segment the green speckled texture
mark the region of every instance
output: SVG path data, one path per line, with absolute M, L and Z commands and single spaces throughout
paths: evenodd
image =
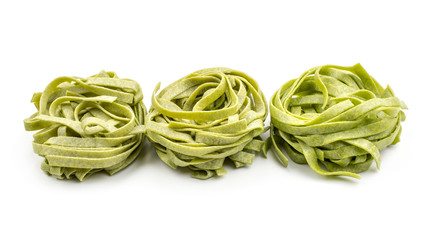
M 159 157 L 172 168 L 182 167 L 191 169 L 192 177 L 200 179 L 206 179 L 227 173 L 222 164 L 226 159 L 232 161 L 237 168 L 252 164 L 256 152 L 260 151 L 264 143 L 259 136 L 265 131 L 264 124 L 268 111 L 266 101 L 257 83 L 245 73 L 227 68 L 208 68 L 193 73 L 173 83 L 165 88 L 157 95 L 160 85 L 158 84 L 152 96 L 152 106 L 147 117 L 146 128 L 146 134 L 155 147 Z
M 345 67 L 330 65 L 316 67 L 307 71 L 298 78 L 290 81 L 283 85 L 273 96 L 270 103 L 271 121 L 270 136 L 263 148 L 265 152 L 271 147 L 283 165 L 287 167 L 288 161 L 282 150 L 296 163 L 307 164 L 316 172 L 322 175 L 339 175 L 360 178 L 359 173 L 368 169 L 374 160 L 378 169 L 381 163 L 380 150 L 399 142 L 401 131 L 401 122 L 405 120 L 405 115 L 402 109 L 408 109 L 402 100 L 397 98 L 389 86 L 384 89 L 375 79 L 368 74 L 359 63 L 351 67 Z
M 136 159 L 140 152 L 144 139 L 144 126 L 146 111 L 142 101 L 143 97 L 142 91 L 138 83 L 129 79 L 121 79 L 113 72 L 102 72 L 88 78 L 72 77 L 60 77 L 52 81 L 43 92 L 35 93 L 32 100 L 38 111 L 30 117 L 24 120 L 25 129 L 29 131 L 41 130 L 34 134 L 33 148 L 34 152 L 45 158 L 41 166 L 42 170 L 53 177 L 60 179 L 68 179 L 75 178 L 82 181 L 95 172 L 105 171 L 111 175 L 126 167 Z

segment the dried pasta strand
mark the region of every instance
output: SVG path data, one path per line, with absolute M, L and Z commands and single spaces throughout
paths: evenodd
M 190 74 L 171 84 L 158 93 L 160 85 L 158 84 L 152 96 L 152 106 L 147 117 L 146 128 L 146 134 L 155 147 L 159 157 L 172 168 L 183 167 L 190 169 L 194 178 L 204 179 L 225 174 L 227 170 L 223 169 L 223 162 L 227 159 L 233 162 L 237 168 L 252 164 L 256 152 L 260 151 L 264 142 L 258 136 L 264 132 L 264 121 L 268 114 L 268 110 L 265 98 L 256 81 L 244 73 L 226 68 L 208 68 Z
M 262 149 L 265 154 L 270 147 L 275 152 L 277 157 L 286 168 L 288 160 L 281 150 L 281 146 L 295 163 L 307 164 L 316 172 L 322 175 L 340 175 L 360 178 L 358 174 L 368 169 L 374 160 L 379 170 L 381 160 L 379 151 L 398 142 L 401 131 L 401 122 L 405 120 L 405 113 L 400 109 L 407 109 L 405 103 L 394 96 L 392 89 L 388 86 L 384 89 L 375 79 L 368 74 L 359 63 L 351 67 L 344 67 L 332 65 L 326 65 L 313 68 L 307 71 L 298 78 L 290 81 L 283 85 L 272 97 L 270 103 L 271 122 L 270 137 Z M 325 166 L 327 170 L 321 167 Z
M 142 90 L 136 81 L 128 79 L 121 79 L 113 72 L 103 71 L 88 78 L 72 77 L 59 77 L 52 81 L 43 92 L 35 93 L 32 100 L 38 111 L 30 117 L 24 120 L 25 129 L 29 131 L 41 130 L 34 134 L 33 148 L 34 152 L 45 158 L 41 166 L 42 170 L 53 177 L 60 179 L 68 179 L 75 178 L 82 181 L 95 172 L 105 171 L 111 175 L 126 167 L 136 159 L 140 152 L 145 138 L 144 129 L 146 110 L 142 101 L 143 97 Z

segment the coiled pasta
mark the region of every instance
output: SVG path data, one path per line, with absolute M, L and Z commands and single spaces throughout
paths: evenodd
M 264 132 L 264 121 L 268 113 L 266 101 L 257 83 L 251 78 L 242 72 L 226 68 L 208 68 L 193 73 L 173 83 L 165 88 L 157 95 L 160 85 L 158 84 L 152 96 L 152 107 L 147 117 L 146 128 L 146 134 L 155 147 L 160 158 L 172 168 L 183 167 L 189 168 L 192 172 L 191 176 L 200 179 L 206 179 L 216 175 L 222 175 L 226 173 L 223 167 L 223 162 L 227 159 L 232 160 L 236 167 L 241 167 L 252 163 L 255 156 L 255 151 L 260 151 L 264 142 L 258 136 Z
M 134 161 L 139 154 L 144 140 L 144 118 L 147 113 L 142 101 L 143 97 L 142 91 L 138 83 L 129 79 L 121 79 L 113 72 L 102 72 L 89 78 L 71 77 L 60 77 L 52 81 L 43 92 L 35 93 L 32 100 L 38 111 L 29 118 L 23 120 L 27 131 L 41 130 L 34 134 L 33 148 L 34 152 L 45 158 L 41 168 L 48 174 L 60 179 L 65 178 L 69 179 L 74 177 L 82 181 L 92 174 L 103 170 L 111 175 L 121 170 Z
M 380 164 L 380 150 L 397 143 L 401 132 L 401 122 L 405 120 L 405 115 L 401 109 L 407 109 L 406 105 L 396 97 L 390 87 L 384 88 L 373 78 L 367 73 L 361 65 L 357 64 L 351 67 L 343 67 L 331 65 L 320 66 L 308 70 L 297 79 L 292 80 L 283 85 L 273 96 L 270 103 L 271 120 L 270 137 L 267 141 L 265 149 L 271 146 L 281 163 L 287 167 L 288 160 L 278 147 L 282 146 L 291 159 L 297 163 L 303 164 L 307 163 L 313 170 L 322 175 L 342 175 L 359 178 L 357 173 L 367 170 L 374 160 L 379 170 Z M 328 171 L 324 170 L 319 163 L 323 164 Z

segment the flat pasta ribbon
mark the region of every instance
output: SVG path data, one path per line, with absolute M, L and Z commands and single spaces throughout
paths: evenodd
M 379 170 L 380 164 L 380 150 L 397 143 L 401 133 L 401 122 L 405 120 L 405 115 L 401 109 L 407 109 L 404 102 L 395 97 L 393 92 L 388 85 L 385 89 L 373 78 L 368 74 L 359 63 L 351 67 L 345 67 L 330 65 L 316 67 L 307 71 L 298 78 L 290 81 L 283 85 L 273 96 L 270 103 L 271 122 L 270 136 L 263 148 L 265 153 L 270 146 L 272 148 L 283 165 L 287 166 L 288 160 L 279 148 L 282 147 L 293 161 L 300 164 L 307 164 L 316 172 L 322 175 L 340 175 L 360 178 L 357 173 L 367 170 L 374 160 Z M 327 170 L 323 169 L 321 165 L 325 166 Z
M 34 134 L 33 148 L 34 152 L 45 158 L 41 166 L 42 170 L 53 177 L 60 179 L 69 179 L 74 177 L 82 181 L 92 174 L 103 170 L 111 175 L 121 170 L 134 161 L 139 154 L 145 137 L 144 132 L 144 126 L 146 110 L 142 101 L 143 97 L 142 90 L 136 81 L 128 79 L 121 79 L 113 72 L 102 72 L 86 79 L 78 77 L 59 77 L 52 81 L 43 92 L 35 93 L 32 100 L 38 111 L 30 117 L 24 120 L 25 129 L 29 131 L 41 130 Z
M 205 179 L 218 175 L 223 175 L 227 171 L 222 167 L 225 159 L 231 160 L 237 168 L 252 164 L 255 156 L 255 151 L 260 151 L 264 142 L 258 136 L 264 132 L 264 121 L 268 114 L 268 110 L 265 98 L 256 81 L 242 72 L 226 68 L 208 68 L 193 73 L 173 83 L 165 88 L 157 95 L 160 85 L 158 84 L 152 96 L 152 106 L 147 117 L 146 126 L 146 132 L 147 136 L 154 146 L 159 157 L 168 165 L 173 168 L 186 167 L 190 169 L 194 178 Z

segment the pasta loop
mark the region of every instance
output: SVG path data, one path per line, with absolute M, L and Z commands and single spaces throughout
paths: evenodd
M 255 81 L 244 73 L 226 68 L 208 68 L 193 73 L 171 84 L 158 93 L 160 85 L 158 84 L 152 96 L 152 106 L 147 117 L 146 128 L 148 138 L 153 143 L 160 158 L 172 168 L 183 167 L 190 169 L 194 178 L 205 179 L 218 175 L 227 173 L 223 166 L 224 159 L 228 159 L 234 163 L 236 167 L 240 167 L 252 164 L 255 156 L 255 151 L 260 151 L 263 143 L 259 135 L 264 132 L 264 121 L 268 114 L 268 110 L 265 98 L 258 85 Z
M 45 158 L 41 166 L 42 170 L 53 177 L 60 179 L 76 178 L 82 181 L 92 174 L 103 170 L 111 175 L 126 167 L 136 159 L 140 152 L 145 137 L 144 118 L 146 114 L 146 110 L 142 101 L 143 97 L 142 91 L 138 83 L 129 79 L 121 79 L 113 72 L 102 72 L 86 79 L 78 77 L 60 77 L 52 81 L 43 92 L 35 93 L 32 100 L 38 111 L 30 117 L 24 120 L 25 129 L 29 131 L 41 130 L 34 134 L 33 148 L 34 152 Z
M 397 143 L 401 133 L 401 123 L 405 118 L 405 113 L 400 109 L 407 109 L 404 102 L 395 97 L 393 92 L 389 86 L 384 89 L 377 81 L 366 72 L 359 63 L 351 67 L 343 67 L 331 65 L 320 66 L 308 70 L 297 79 L 292 80 L 282 86 L 273 96 L 270 103 L 271 122 L 270 137 L 264 147 L 264 151 L 271 147 L 283 165 L 287 166 L 288 160 L 279 147 L 282 147 L 294 162 L 302 164 L 307 164 L 316 172 L 322 175 L 340 175 L 360 178 L 358 174 L 368 169 L 374 160 L 379 170 L 380 164 L 380 150 Z M 327 171 L 321 167 L 326 167 Z

